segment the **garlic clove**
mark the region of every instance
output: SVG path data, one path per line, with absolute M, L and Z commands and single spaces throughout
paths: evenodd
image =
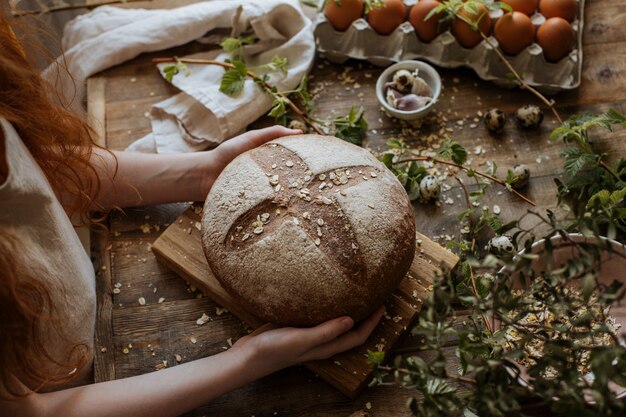
M 410 111 L 417 110 L 424 107 L 429 104 L 433 99 L 430 97 L 419 96 L 414 94 L 408 94 L 397 99 L 395 107 L 399 110 L 406 111 Z
M 397 108 L 397 100 L 403 97 L 403 95 L 399 92 L 393 88 L 389 88 L 386 93 L 386 100 L 389 105 L 395 108 Z
M 428 84 L 420 77 L 414 77 L 413 84 L 411 89 L 411 93 L 420 96 L 424 96 L 431 97 L 433 96 L 432 91 Z

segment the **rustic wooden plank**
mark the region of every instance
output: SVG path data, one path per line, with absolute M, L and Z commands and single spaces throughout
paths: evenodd
M 584 42 L 586 45 L 595 44 L 606 44 L 626 41 L 626 14 L 624 14 L 624 4 L 622 0 L 607 0 L 603 1 L 593 0 L 587 0 L 585 10 Z
M 116 379 L 116 365 L 113 346 L 114 346 L 113 334 L 112 313 L 113 309 L 111 279 L 111 264 L 109 240 L 106 234 L 101 234 L 97 235 L 93 234 L 92 240 L 93 244 L 94 266 L 96 270 L 96 292 L 97 300 L 96 321 L 94 351 L 94 382 L 102 382 Z
M 87 98 L 88 122 L 94 133 L 94 142 L 99 146 L 106 147 L 106 119 L 105 117 L 106 101 L 105 95 L 107 79 L 102 76 L 95 76 L 87 79 Z
M 342 353 L 329 360 L 308 363 L 304 365 L 347 395 L 353 397 L 361 391 L 371 376 L 372 367 L 367 362 L 366 350 L 390 350 L 414 320 L 421 306 L 421 302 L 427 295 L 435 273 L 451 269 L 457 264 L 458 258 L 431 241 L 423 235 L 419 235 L 419 250 L 410 268 L 409 275 L 386 304 L 387 314 L 370 338 L 364 345 L 349 352 Z M 263 322 L 241 307 L 222 287 L 210 270 L 202 249 L 200 230 L 201 206 L 196 206 L 188 210 L 163 233 L 152 245 L 152 251 L 156 254 L 157 258 L 184 278 L 203 290 L 207 295 L 218 303 L 226 307 L 234 314 L 252 327 L 259 327 Z

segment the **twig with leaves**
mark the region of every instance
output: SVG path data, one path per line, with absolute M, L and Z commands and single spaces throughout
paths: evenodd
M 279 73 L 286 77 L 288 73 L 288 62 L 286 58 L 277 56 L 273 58 L 271 62 L 252 69 L 248 68 L 244 59 L 244 46 L 255 44 L 256 40 L 252 35 L 238 38 L 226 38 L 221 44 L 222 48 L 231 55 L 232 59 L 227 61 L 182 58 L 174 57 L 153 59 L 154 63 L 170 63 L 174 64 L 162 68 L 166 78 L 170 83 L 177 74 L 183 73 L 187 76 L 191 73 L 185 64 L 217 65 L 226 70 L 221 80 L 219 91 L 230 96 L 235 96 L 243 91 L 246 79 L 250 79 L 273 99 L 272 106 L 268 115 L 274 118 L 278 124 L 288 125 L 293 118 L 301 121 L 310 129 L 319 135 L 327 133 L 322 127 L 330 128 L 336 136 L 347 141 L 360 145 L 367 130 L 363 107 L 358 109 L 353 106 L 347 115 L 325 120 L 312 117 L 313 104 L 312 99 L 308 91 L 308 81 L 305 76 L 299 85 L 295 90 L 287 91 L 280 91 L 269 82 L 269 73 Z M 262 71 L 263 75 L 256 72 Z M 298 103 L 302 104 L 301 108 Z
M 513 188 L 511 184 L 515 181 L 515 177 L 509 177 L 503 180 L 493 175 L 475 170 L 464 165 L 467 160 L 467 151 L 458 142 L 451 140 L 446 140 L 442 145 L 438 152 L 439 158 L 432 156 L 416 156 L 402 157 L 396 159 L 397 155 L 390 153 L 386 153 L 381 156 L 381 160 L 386 166 L 394 171 L 394 166 L 405 164 L 412 162 L 430 162 L 436 164 L 444 165 L 464 171 L 468 176 L 472 177 L 479 176 L 504 187 L 519 198 L 532 206 L 536 206 L 536 203 Z M 415 171 L 415 184 L 419 184 L 419 179 L 427 174 L 425 170 Z M 396 141 L 390 141 L 388 144 L 393 147 L 398 146 Z M 401 156 L 411 152 L 405 149 L 401 151 Z

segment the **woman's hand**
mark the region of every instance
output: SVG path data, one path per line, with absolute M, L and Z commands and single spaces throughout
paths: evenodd
M 226 141 L 221 144 L 216 148 L 206 153 L 205 178 L 201 186 L 200 196 L 203 197 L 199 201 L 203 201 L 217 178 L 224 168 L 234 159 L 241 154 L 270 141 L 285 136 L 302 134 L 301 130 L 290 129 L 279 125 L 275 125 L 267 128 L 249 131 Z
M 364 343 L 378 324 L 384 312 L 384 307 L 383 306 L 353 329 L 354 322 L 351 318 L 346 316 L 330 320 L 312 328 L 294 328 L 290 327 L 280 328 L 270 324 L 260 327 L 250 334 L 239 339 L 233 346 L 232 351 L 240 351 L 250 358 L 250 366 L 256 368 L 254 372 L 264 375 L 298 363 L 329 358 L 335 354 L 349 350 Z

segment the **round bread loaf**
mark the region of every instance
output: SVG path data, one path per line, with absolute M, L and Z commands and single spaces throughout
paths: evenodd
M 269 322 L 284 326 L 310 326 L 347 314 L 357 321 L 369 315 L 387 299 L 405 275 L 413 259 L 415 250 L 415 225 L 412 207 L 405 191 L 394 175 L 366 150 L 336 138 L 316 135 L 300 135 L 280 138 L 240 155 L 226 167 L 214 184 L 206 200 L 202 221 L 202 243 L 210 268 L 225 289 L 249 312 Z

